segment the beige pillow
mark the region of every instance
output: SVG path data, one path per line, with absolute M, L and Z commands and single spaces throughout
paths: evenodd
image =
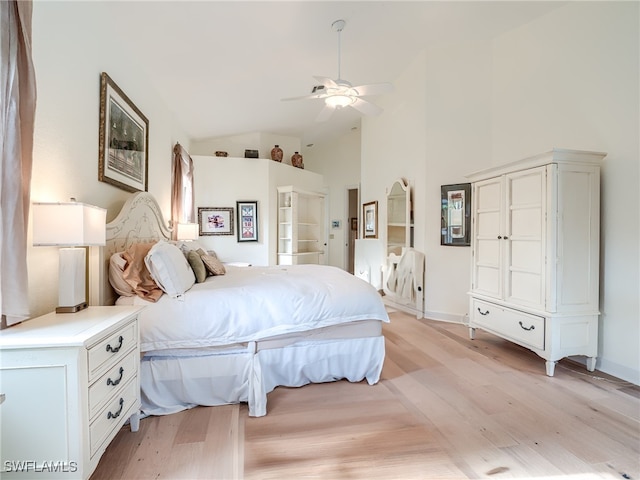
M 225 275 L 226 271 L 225 267 L 215 255 L 211 255 L 201 249 L 197 250 L 197 251 L 207 270 L 213 275 Z
M 192 250 L 187 253 L 187 259 L 195 275 L 197 283 L 201 283 L 205 281 L 208 273 L 204 263 L 200 256 L 197 252 Z
M 126 260 L 127 264 L 123 273 L 123 277 L 127 283 L 131 286 L 137 296 L 155 303 L 163 294 L 162 290 L 153 279 L 145 264 L 145 257 L 155 243 L 142 243 L 133 245 L 121 256 Z
M 127 261 L 123 257 L 124 252 L 117 252 L 110 257 L 109 272 L 109 279 L 110 283 L 116 292 L 121 296 L 135 296 L 136 294 L 132 287 L 125 280 L 123 276 L 125 269 L 127 265 Z

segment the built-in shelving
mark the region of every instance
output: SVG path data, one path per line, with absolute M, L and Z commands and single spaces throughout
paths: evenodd
M 278 224 L 279 228 L 278 235 L 278 264 L 285 265 L 316 263 L 321 263 L 321 255 L 324 255 L 324 194 L 320 192 L 311 192 L 298 189 L 293 186 L 278 187 L 278 209 L 279 215 Z

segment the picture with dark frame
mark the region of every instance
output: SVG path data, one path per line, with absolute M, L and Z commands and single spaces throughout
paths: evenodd
M 103 182 L 111 184 L 129 192 L 142 191 L 147 191 L 148 181 L 148 155 L 149 123 L 147 119 L 142 113 L 106 73 L 102 71 L 100 85 L 98 180 Z
M 236 209 L 238 218 L 237 221 L 238 226 L 237 231 L 237 238 L 238 242 L 258 241 L 258 216 L 257 201 L 236 201 Z
M 445 185 L 441 186 L 441 245 L 454 246 L 470 246 L 471 230 L 471 183 L 459 184 Z
M 198 207 L 199 236 L 216 235 L 234 235 L 234 209 L 231 207 Z

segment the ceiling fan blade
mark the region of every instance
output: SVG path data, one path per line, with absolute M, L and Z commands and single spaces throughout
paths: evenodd
M 314 76 L 313 78 L 315 79 L 327 88 L 338 88 L 338 86 L 335 81 L 327 77 L 319 76 Z
M 362 85 L 353 87 L 357 92 L 359 96 L 378 95 L 393 92 L 394 88 L 393 84 L 389 83 L 379 83 L 375 84 Z
M 327 95 L 323 92 L 319 93 L 308 95 L 294 97 L 282 98 L 281 101 L 301 100 L 308 99 L 319 99 L 324 97 Z
M 328 120 L 334 112 L 335 108 L 325 104 L 323 109 L 320 112 L 316 118 L 317 123 L 318 122 L 322 122 Z
M 356 98 L 354 102 L 349 105 L 361 113 L 365 115 L 377 115 L 383 112 L 383 109 L 374 104 L 360 98 Z

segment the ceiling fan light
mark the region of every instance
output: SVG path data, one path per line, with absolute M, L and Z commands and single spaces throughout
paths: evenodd
M 326 105 L 338 108 L 339 107 L 343 107 L 347 106 L 351 104 L 355 101 L 354 97 L 346 95 L 334 95 L 326 97 L 325 101 Z

